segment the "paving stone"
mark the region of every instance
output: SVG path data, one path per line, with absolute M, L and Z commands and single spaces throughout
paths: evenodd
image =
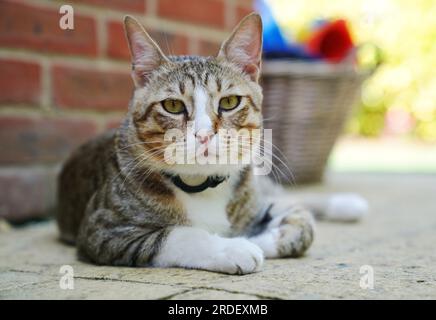
M 436 251 L 434 247 L 436 240 L 436 175 L 335 174 L 328 176 L 325 184 L 298 189 L 294 192 L 314 192 L 352 191 L 361 193 L 370 201 L 371 213 L 362 222 L 351 224 L 319 222 L 314 245 L 304 257 L 297 259 L 283 259 L 267 260 L 261 272 L 242 276 L 233 276 L 197 270 L 95 266 L 78 261 L 74 247 L 66 246 L 57 241 L 56 224 L 52 221 L 21 228 L 6 228 L 0 232 L 0 299 L 196 299 L 410 299 L 436 299 Z M 64 265 L 70 265 L 74 271 L 74 290 L 60 289 L 59 282 L 62 276 L 59 269 Z M 370 265 L 374 272 L 374 289 L 364 289 L 360 288 L 361 266 Z

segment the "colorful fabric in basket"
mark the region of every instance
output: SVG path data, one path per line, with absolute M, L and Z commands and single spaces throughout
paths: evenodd
M 345 20 L 341 19 L 335 20 L 316 20 L 305 32 L 305 39 L 301 42 L 293 41 L 285 37 L 272 12 L 265 0 L 256 0 L 255 5 L 257 10 L 262 17 L 264 29 L 263 34 L 264 58 L 284 58 L 304 60 L 324 60 L 333 63 L 341 62 L 347 56 L 354 45 L 349 29 Z

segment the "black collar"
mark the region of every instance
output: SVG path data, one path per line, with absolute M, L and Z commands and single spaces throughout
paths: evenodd
M 189 185 L 182 181 L 182 180 L 179 175 L 173 175 L 165 173 L 163 174 L 168 177 L 172 182 L 172 183 L 183 191 L 187 193 L 198 193 L 203 191 L 207 189 L 208 188 L 214 188 L 216 187 L 228 178 L 227 176 L 208 176 L 206 180 L 202 183 L 199 185 L 193 186 Z

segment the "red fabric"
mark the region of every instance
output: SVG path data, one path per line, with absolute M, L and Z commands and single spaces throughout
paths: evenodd
M 331 62 L 336 63 L 342 60 L 353 46 L 353 42 L 345 20 L 336 20 L 325 24 L 310 37 L 307 42 L 306 45 L 308 52 L 315 55 L 320 56 Z

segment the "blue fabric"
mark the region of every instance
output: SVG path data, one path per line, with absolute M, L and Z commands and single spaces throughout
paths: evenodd
M 268 4 L 263 0 L 255 0 L 255 6 L 256 10 L 261 15 L 263 24 L 263 51 L 265 58 L 284 58 L 310 60 L 318 58 L 306 52 L 304 46 L 295 43 L 291 43 L 284 37 L 278 24 Z

